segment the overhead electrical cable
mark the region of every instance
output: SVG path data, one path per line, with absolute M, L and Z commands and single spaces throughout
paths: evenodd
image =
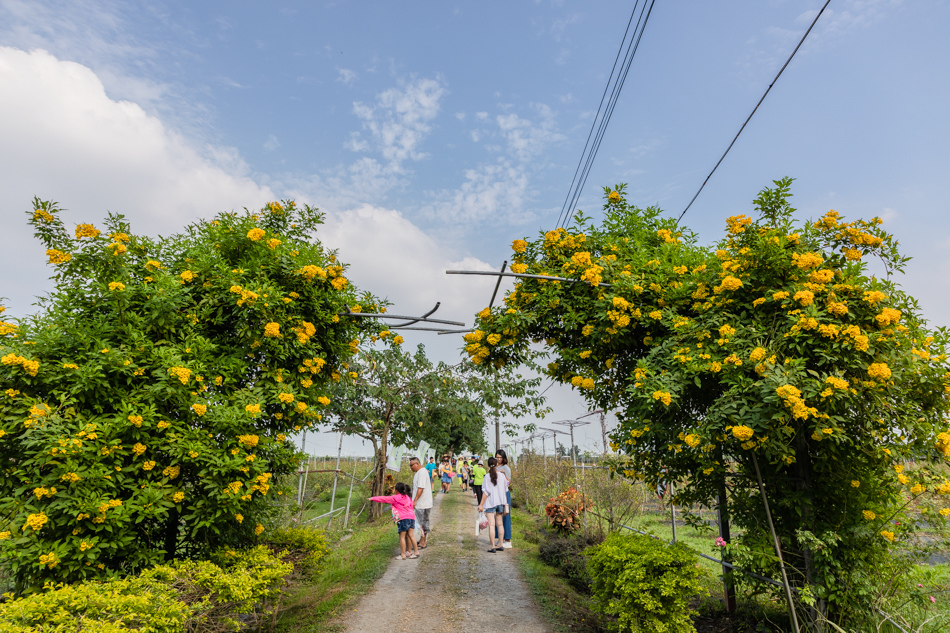
M 644 1 L 643 5 L 637 0 L 632 12 L 600 103 L 596 114 L 567 196 L 558 219 L 558 226 L 568 226 L 588 177 L 596 155 L 602 142 L 606 129 L 614 110 L 653 8 L 655 0 Z M 623 62 L 618 66 L 622 52 L 624 56 Z M 635 16 L 636 24 L 631 31 Z
M 779 78 L 791 61 L 815 25 L 825 9 L 830 3 L 831 0 L 826 0 L 825 4 L 821 8 L 793 51 L 776 75 L 731 142 L 701 185 L 693 197 L 677 219 L 678 223 L 700 194 L 713 174 L 717 169 L 731 149 L 742 132 Z

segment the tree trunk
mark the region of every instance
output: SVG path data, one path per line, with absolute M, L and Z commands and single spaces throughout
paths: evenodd
M 371 489 L 372 496 L 383 496 L 386 494 L 385 487 L 385 478 L 387 471 L 389 423 L 388 417 L 384 423 L 382 431 L 378 439 L 373 438 L 373 443 L 375 458 L 375 465 Z M 384 512 L 383 504 L 372 502 L 370 509 L 370 518 L 375 519 L 383 516 Z
M 180 519 L 178 510 L 174 507 L 169 513 L 163 536 L 164 544 L 165 558 L 166 562 L 170 562 L 174 559 L 176 554 L 179 531 L 179 525 Z

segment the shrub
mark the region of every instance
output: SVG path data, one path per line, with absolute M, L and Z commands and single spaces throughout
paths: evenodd
M 29 218 L 40 241 L 49 249 L 56 287 L 36 316 L 0 326 L 0 459 L 7 466 L 0 483 L 0 554 L 14 575 L 18 591 L 38 590 L 47 581 L 70 582 L 130 573 L 173 558 L 199 558 L 220 547 L 245 547 L 256 542 L 273 507 L 276 480 L 300 463 L 287 435 L 321 423 L 329 385 L 340 379 L 370 321 L 338 317 L 351 304 L 374 305 L 370 296 L 355 292 L 335 255 L 311 236 L 323 219 L 315 209 L 273 202 L 260 212 L 228 213 L 190 225 L 183 234 L 157 240 L 134 235 L 121 216 L 110 216 L 101 232 L 90 225 L 69 232 L 54 204 L 37 201 Z
M 282 528 L 269 533 L 266 542 L 285 562 L 290 562 L 307 573 L 314 573 L 319 571 L 322 562 L 329 550 L 325 533 L 321 530 L 315 530 L 304 528 Z
M 697 565 L 696 555 L 681 544 L 670 545 L 647 536 L 615 534 L 609 536 L 603 543 L 588 550 L 588 570 L 592 578 L 593 607 L 597 611 L 616 618 L 617 629 L 622 632 L 645 633 L 684 633 L 696 631 L 690 619 L 688 604 L 692 597 L 704 592 L 700 581 L 703 571 Z
M 552 498 L 545 508 L 545 513 L 549 518 L 554 528 L 559 531 L 569 533 L 577 529 L 581 524 L 581 516 L 592 504 L 587 496 L 572 487 Z
M 539 546 L 539 559 L 546 564 L 558 568 L 570 584 L 579 591 L 590 594 L 591 578 L 587 568 L 587 560 L 584 555 L 584 551 L 588 546 L 597 544 L 598 540 L 593 537 L 585 538 L 578 536 L 572 537 L 554 537 L 546 541 Z
M 61 585 L 47 584 L 44 591 L 0 605 L 0 633 L 24 633 L 37 630 L 54 630 L 60 633 L 69 633 L 93 630 L 108 633 L 133 630 L 142 633 L 167 633 L 183 631 L 206 632 L 239 629 L 249 621 L 270 613 L 285 577 L 293 566 L 274 557 L 266 547 L 259 546 L 245 551 L 225 550 L 215 555 L 224 565 L 218 565 L 210 561 L 181 561 L 148 569 L 136 577 Z

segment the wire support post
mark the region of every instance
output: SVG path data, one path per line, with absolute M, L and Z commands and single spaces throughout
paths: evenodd
M 772 538 L 775 551 L 778 558 L 780 568 L 790 616 L 792 621 L 794 633 L 800 633 L 799 625 L 793 597 L 786 570 L 782 554 L 780 543 L 774 525 L 760 470 L 755 453 L 752 453 L 752 458 L 765 511 L 768 525 Z

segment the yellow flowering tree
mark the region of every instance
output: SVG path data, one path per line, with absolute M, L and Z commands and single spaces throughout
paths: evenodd
M 833 210 L 815 221 L 799 223 L 789 203 L 789 178 L 764 191 L 755 199 L 756 217 L 729 217 L 726 236 L 714 249 L 700 246 L 695 235 L 653 209 L 638 209 L 626 202 L 623 185 L 605 191 L 604 219 L 599 227 L 580 215 L 571 230 L 555 229 L 534 240 L 515 240 L 513 271 L 575 280 L 520 279 L 501 307 L 480 312 L 476 331 L 467 335 L 466 351 L 477 364 L 531 361 L 531 341 L 544 341 L 553 356 L 547 370 L 552 378 L 575 387 L 594 406 L 618 411 L 620 425 L 612 437 L 618 469 L 647 481 L 673 480 L 678 504 L 721 505 L 744 531 L 745 563 L 777 576 L 754 464 L 758 462 L 794 584 L 809 587 L 818 607 L 838 614 L 866 607 L 875 565 L 888 564 L 920 525 L 937 525 L 950 511 L 950 484 L 936 467 L 902 471 L 904 460 L 937 464 L 949 456 L 947 331 L 928 331 L 915 302 L 891 278 L 906 262 L 878 219 L 847 221 Z M 873 256 L 885 270 L 884 277 L 869 275 L 866 261 Z
M 296 467 L 295 451 L 285 436 L 318 423 L 326 404 L 327 385 L 356 350 L 359 338 L 372 324 L 337 316 L 356 301 L 373 302 L 350 285 L 335 254 L 311 237 L 323 219 L 316 210 L 289 202 L 271 203 L 259 212 L 227 213 L 194 224 L 172 238 L 154 239 L 133 235 L 122 216 L 110 215 L 101 231 L 88 223 L 68 231 L 56 205 L 37 200 L 29 218 L 48 253 L 56 286 L 35 315 L 5 322 L 0 333 L 0 454 L 4 466 L 0 480 L 0 549 L 21 590 L 37 588 L 46 580 L 71 581 L 137 569 L 163 559 L 201 555 L 216 546 L 248 543 L 261 534 L 272 507 L 274 479 Z

